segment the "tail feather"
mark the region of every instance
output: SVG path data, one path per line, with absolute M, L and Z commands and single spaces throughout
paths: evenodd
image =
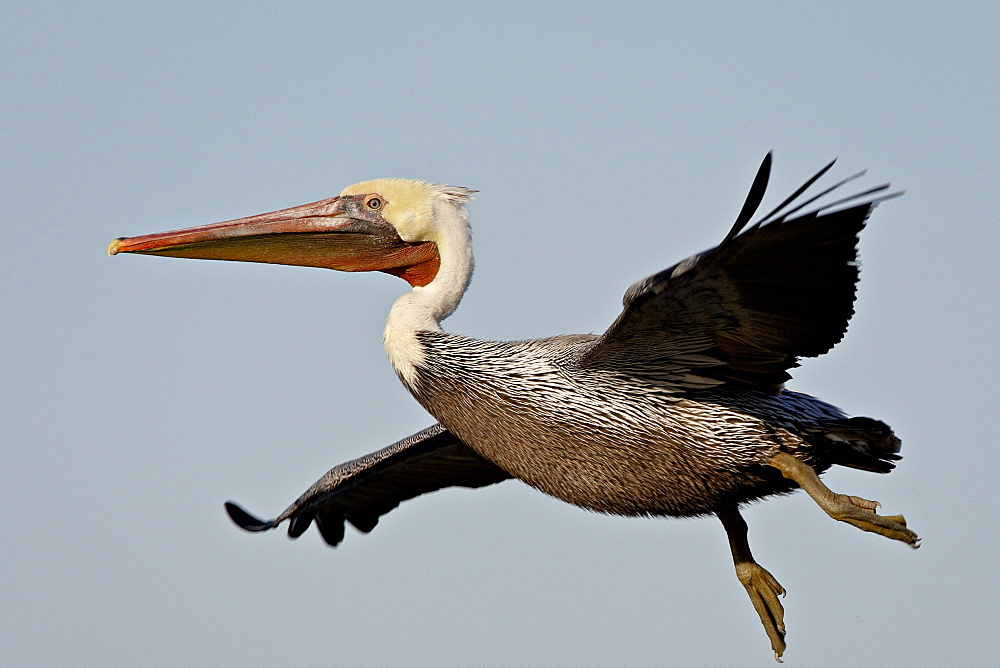
M 865 417 L 852 417 L 854 418 L 818 421 L 814 427 L 809 429 L 811 440 L 819 440 L 827 447 L 829 456 L 833 463 L 853 468 L 880 473 L 887 473 L 895 468 L 894 462 L 901 459 L 899 453 L 902 442 L 895 435 L 890 427 L 881 421 Z

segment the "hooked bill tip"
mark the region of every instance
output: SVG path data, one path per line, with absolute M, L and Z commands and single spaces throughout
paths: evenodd
M 114 240 L 108 245 L 107 250 L 108 255 L 115 255 L 119 253 L 123 242 L 126 238 L 122 237 Z

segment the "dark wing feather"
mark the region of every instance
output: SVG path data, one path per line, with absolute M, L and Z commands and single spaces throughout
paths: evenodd
M 479 455 L 441 425 L 437 424 L 381 450 L 333 468 L 313 485 L 294 503 L 275 519 L 267 521 L 254 517 L 232 501 L 225 504 L 229 517 L 244 530 L 255 532 L 268 530 L 289 519 L 288 535 L 294 539 L 303 534 L 314 521 L 324 540 L 333 547 L 344 539 L 344 520 L 366 534 L 377 525 L 380 516 L 395 508 L 403 501 L 450 486 L 476 488 L 506 480 L 511 476 L 491 462 Z
M 844 180 L 785 213 L 780 213 L 831 167 L 832 162 L 762 220 L 744 229 L 761 201 L 770 168 L 770 155 L 766 156 L 735 225 L 721 244 L 632 285 L 625 295 L 622 315 L 581 359 L 583 366 L 615 369 L 624 373 L 658 378 L 681 391 L 704 389 L 727 383 L 749 385 L 768 392 L 778 392 L 800 357 L 822 355 L 842 339 L 853 310 L 858 272 L 857 239 L 873 207 L 887 196 L 824 214 L 825 209 L 886 189 L 883 185 L 791 219 L 789 215 L 855 177 Z

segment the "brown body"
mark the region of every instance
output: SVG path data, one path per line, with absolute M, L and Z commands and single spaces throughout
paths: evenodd
M 413 393 L 422 405 L 463 442 L 508 473 L 550 495 L 585 508 L 620 515 L 661 515 L 684 516 L 710 514 L 721 508 L 796 488 L 768 463 L 780 451 L 792 453 L 821 472 L 837 461 L 838 448 L 829 448 L 817 434 L 814 445 L 796 433 L 802 425 L 816 429 L 821 422 L 847 420 L 838 409 L 807 395 L 786 391 L 770 396 L 757 392 L 704 391 L 680 397 L 660 383 L 612 373 L 588 373 L 580 368 L 580 357 L 597 342 L 597 336 L 561 337 L 523 342 L 486 342 L 429 332 L 419 336 L 427 354 L 426 366 Z

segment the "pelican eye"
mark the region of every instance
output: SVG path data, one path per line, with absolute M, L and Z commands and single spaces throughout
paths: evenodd
M 376 211 L 382 208 L 384 203 L 382 199 L 378 197 L 370 197 L 366 202 L 366 206 L 371 209 Z

